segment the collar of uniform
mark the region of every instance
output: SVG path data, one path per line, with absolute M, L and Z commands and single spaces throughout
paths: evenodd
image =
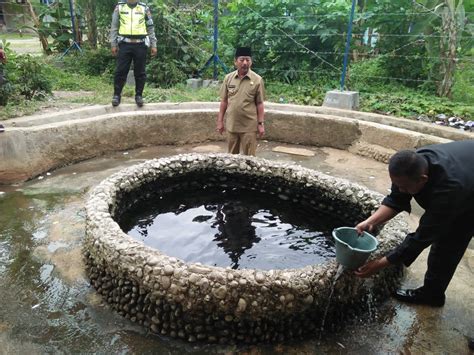
M 252 79 L 252 78 L 254 74 L 254 73 L 250 68 L 246 75 L 241 79 L 243 79 L 247 78 Z M 236 70 L 233 76 L 234 78 L 238 78 L 238 70 Z

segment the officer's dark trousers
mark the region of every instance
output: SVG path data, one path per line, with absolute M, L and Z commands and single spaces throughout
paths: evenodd
M 427 263 L 428 267 L 425 277 L 424 284 L 424 288 L 434 295 L 443 295 L 449 284 L 459 263 L 463 256 L 467 248 L 474 233 L 474 223 L 472 219 L 474 215 L 474 211 L 463 215 L 456 219 L 452 225 L 449 235 L 445 236 L 431 245 Z
M 114 95 L 120 95 L 125 84 L 132 60 L 134 64 L 134 74 L 136 87 L 135 90 L 136 95 L 142 95 L 146 79 L 146 71 L 145 71 L 147 51 L 147 46 L 143 43 L 129 43 L 121 42 L 119 45 L 119 50 L 117 60 L 117 64 L 114 81 Z

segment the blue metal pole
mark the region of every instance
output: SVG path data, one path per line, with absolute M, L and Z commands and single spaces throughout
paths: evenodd
M 69 0 L 70 10 L 70 15 L 72 24 L 73 42 L 77 42 L 76 34 L 75 19 L 75 14 L 73 2 L 72 0 Z
M 213 79 L 217 81 L 218 73 L 217 69 L 218 61 L 217 51 L 218 43 L 218 0 L 214 0 L 214 35 L 213 56 L 214 68 Z
M 356 2 L 356 0 L 352 0 L 352 5 L 349 23 L 348 26 L 348 30 L 346 44 L 344 57 L 343 70 L 340 83 L 340 91 L 344 91 L 345 79 L 347 70 L 348 60 L 348 56 L 350 48 L 351 37 L 352 33 L 352 28 L 355 10 Z

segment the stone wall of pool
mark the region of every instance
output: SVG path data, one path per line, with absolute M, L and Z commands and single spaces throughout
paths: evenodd
M 362 219 L 378 207 L 383 196 L 353 183 L 294 165 L 251 157 L 223 154 L 189 154 L 148 161 L 120 171 L 98 185 L 89 196 L 86 208 L 87 221 L 84 254 L 88 273 L 92 284 L 108 304 L 121 315 L 148 328 L 155 333 L 192 342 L 198 341 L 223 343 L 242 342 L 251 343 L 289 340 L 318 334 L 325 318 L 324 325 L 327 330 L 339 328 L 367 307 L 367 298 L 382 301 L 398 284 L 402 271 L 399 267 L 388 268 L 374 277 L 370 283 L 356 278 L 348 271 L 336 282 L 330 303 L 329 298 L 338 266 L 334 260 L 297 269 L 256 270 L 252 269 L 238 270 L 185 262 L 136 241 L 121 230 L 116 218 L 122 209 L 121 202 L 127 200 L 125 196 L 140 196 L 140 191 L 151 184 L 157 184 L 171 177 L 203 172 L 221 176 L 235 174 L 266 182 L 249 187 L 296 200 L 304 208 L 314 208 L 342 216 L 349 224 Z M 380 245 L 373 257 L 381 256 L 398 244 L 408 229 L 403 213 L 387 223 L 377 234 Z
M 219 103 L 194 103 L 172 104 L 148 104 L 138 111 L 135 106 L 120 105 L 118 109 L 103 106 L 99 106 L 2 121 L 6 131 L 0 134 L 0 185 L 24 181 L 50 170 L 110 152 L 155 145 L 181 145 L 223 140 L 224 136 L 217 134 L 214 129 Z M 366 113 L 307 106 L 268 104 L 266 106 L 266 140 L 279 142 L 342 149 L 386 163 L 395 150 L 415 148 L 430 144 L 443 143 L 451 140 L 474 139 L 474 134 L 399 118 Z

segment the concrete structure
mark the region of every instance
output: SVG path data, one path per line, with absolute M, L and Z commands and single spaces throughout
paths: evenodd
M 31 25 L 30 18 L 27 14 L 26 5 L 24 1 L 8 0 L 0 0 L 0 33 L 3 31 L 17 31 L 19 27 L 27 25 Z M 31 32 L 31 30 L 27 29 L 26 32 Z M 41 1 L 37 1 L 38 3 Z
M 110 106 L 97 106 L 68 111 L 21 118 L 4 121 L 5 132 L 0 133 L 0 184 L 24 181 L 49 170 L 100 155 L 107 152 L 163 144 L 181 144 L 223 140 L 224 136 L 217 134 L 214 129 L 219 103 L 148 104 L 141 110 L 134 105 L 122 105 L 115 109 Z M 384 162 L 397 150 L 403 148 L 416 148 L 425 145 L 463 139 L 474 139 L 474 134 L 439 126 L 392 117 L 353 111 L 306 106 L 266 104 L 266 139 L 286 143 L 310 145 L 348 150 L 354 153 Z
M 224 343 L 239 342 L 251 343 L 288 340 L 315 334 L 320 328 L 335 329 L 367 307 L 366 301 L 369 296 L 381 301 L 398 285 L 402 270 L 397 267 L 387 268 L 375 276 L 370 284 L 349 274 L 343 275 L 336 284 L 334 279 L 338 266 L 334 259 L 321 265 L 312 265 L 297 269 L 271 270 L 267 271 L 250 269 L 238 270 L 186 262 L 164 254 L 133 239 L 122 231 L 117 223 L 118 216 L 138 200 L 149 198 L 175 178 L 190 177 L 199 183 L 199 174 L 206 178 L 205 183 L 218 188 L 230 183 L 232 178 L 254 190 L 276 195 L 285 200 L 290 197 L 305 209 L 329 211 L 344 218 L 349 225 L 365 218 L 377 208 L 383 196 L 352 183 L 291 164 L 274 162 L 249 156 L 222 154 L 188 154 L 153 160 L 122 170 L 104 181 L 92 192 L 86 206 L 86 235 L 84 246 L 87 268 L 92 284 L 108 303 L 120 314 L 148 328 L 153 332 L 192 342 L 199 341 Z M 381 257 L 399 243 L 407 231 L 406 214 L 402 214 L 388 222 L 378 234 L 379 246 L 373 257 Z
M 193 89 L 198 89 L 202 87 L 203 85 L 203 79 L 199 78 L 192 78 L 187 80 L 187 87 Z
M 323 106 L 328 107 L 343 109 L 352 110 L 357 110 L 359 107 L 359 92 L 347 91 L 332 90 L 332 91 L 327 92 L 324 101 Z

